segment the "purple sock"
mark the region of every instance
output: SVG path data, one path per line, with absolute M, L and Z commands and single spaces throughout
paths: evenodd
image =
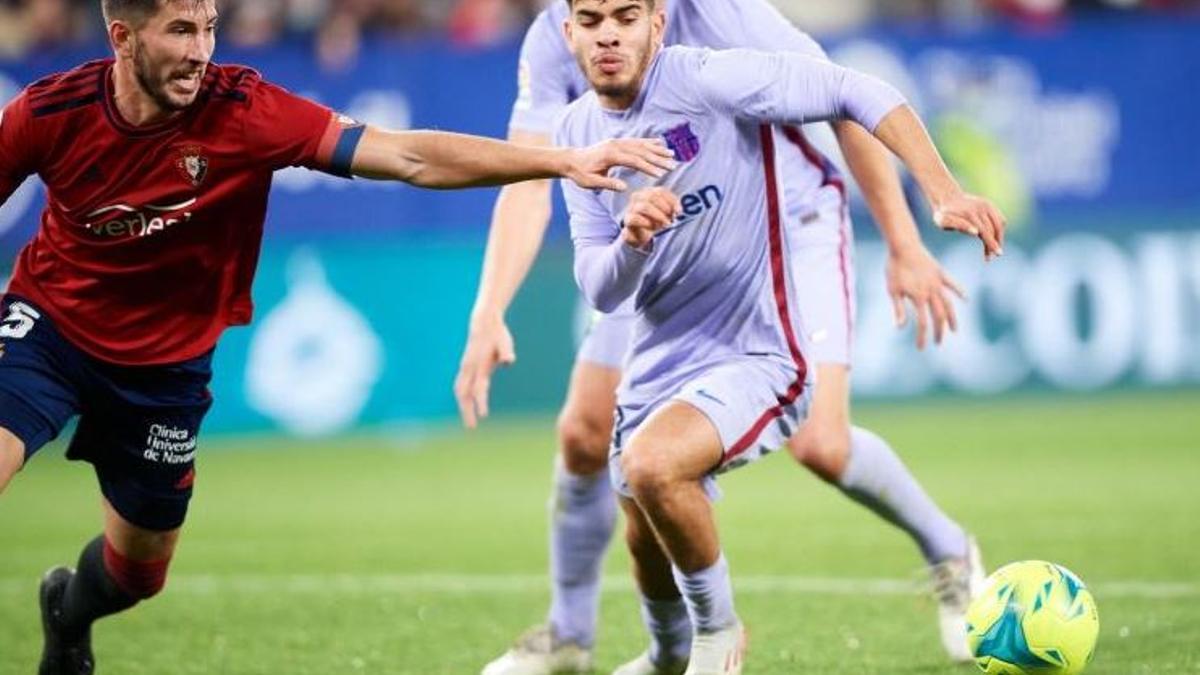
M 692 573 L 685 573 L 674 567 L 673 571 L 676 582 L 685 602 L 696 633 L 713 633 L 734 626 L 738 621 L 734 608 L 732 588 L 728 564 L 722 553 L 716 562 L 708 568 Z
M 839 486 L 844 493 L 910 534 L 916 541 L 925 559 L 931 564 L 950 558 L 963 556 L 967 548 L 967 537 L 962 528 L 941 510 L 919 484 L 891 447 L 882 438 L 867 430 L 855 427 L 851 431 L 850 455 Z
M 549 620 L 558 637 L 590 648 L 595 640 L 602 565 L 616 522 L 616 503 L 607 472 L 601 472 L 593 476 L 575 476 L 560 465 L 556 465 L 554 494 L 551 503 L 551 532 L 550 536 L 552 597 Z

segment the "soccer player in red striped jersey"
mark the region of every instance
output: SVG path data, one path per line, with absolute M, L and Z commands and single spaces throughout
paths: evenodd
M 296 165 L 337 175 L 394 180 L 431 188 L 452 188 L 564 176 L 590 188 L 623 189 L 623 184 L 605 175 L 617 163 L 659 176 L 672 165 L 671 152 L 658 141 L 616 141 L 584 149 L 544 149 L 449 133 L 391 132 L 357 123 L 267 82 L 251 68 L 212 64 L 217 14 L 213 0 L 102 0 L 113 57 L 44 78 L 22 91 L 0 115 L 0 204 L 29 176 L 37 173 L 47 185 L 48 199 L 37 234 L 21 252 L 7 292 L 0 300 L 0 492 L 38 448 L 58 435 L 71 417 L 81 416 L 67 455 L 93 463 L 103 497 L 104 533 L 84 547 L 76 569 L 55 568 L 42 579 L 41 602 L 45 641 L 39 673 L 92 673 L 90 630 L 93 621 L 128 608 L 161 591 L 192 491 L 197 432 L 210 406 L 211 352 L 224 328 L 251 320 L 251 285 L 258 257 L 273 170 Z

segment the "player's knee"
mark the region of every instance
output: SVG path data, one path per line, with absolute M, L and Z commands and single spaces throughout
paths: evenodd
M 801 431 L 789 441 L 789 450 L 796 460 L 826 481 L 836 482 L 842 474 L 849 454 L 850 440 L 849 430 L 835 425 L 822 425 L 810 424 L 804 426 Z
M 665 460 L 662 453 L 655 453 L 649 448 L 634 441 L 621 455 L 621 468 L 629 488 L 639 502 L 653 500 L 670 486 L 672 479 L 672 468 L 669 462 Z
M 564 465 L 569 472 L 575 475 L 594 475 L 604 470 L 607 465 L 611 425 L 586 416 L 565 411 L 558 420 L 557 429 Z
M 104 567 L 115 584 L 127 595 L 138 600 L 148 599 L 160 593 L 165 586 L 170 560 L 170 553 L 164 558 L 148 561 L 131 559 L 117 551 L 106 538 L 104 548 Z

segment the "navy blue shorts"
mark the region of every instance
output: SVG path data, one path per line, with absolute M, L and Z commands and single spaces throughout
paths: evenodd
M 195 476 L 194 461 L 201 422 L 213 402 L 208 387 L 211 377 L 212 352 L 184 363 L 156 366 L 120 366 L 95 359 L 65 340 L 38 306 L 10 294 L 0 299 L 0 426 L 24 441 L 26 460 L 59 435 L 72 416 L 80 417 L 67 457 L 93 464 L 102 493 L 122 517 L 136 526 L 155 531 L 173 530 L 183 524 Z

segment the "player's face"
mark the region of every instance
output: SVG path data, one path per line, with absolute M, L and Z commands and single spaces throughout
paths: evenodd
M 645 0 L 575 0 L 571 14 L 565 25 L 567 38 L 576 57 L 591 86 L 603 100 L 617 107 L 626 107 L 633 102 L 640 90 L 643 78 L 651 60 L 661 44 L 666 17 L 660 8 L 652 9 Z
M 136 78 L 143 92 L 153 99 L 163 110 L 172 112 L 184 109 L 194 102 L 199 92 L 204 73 L 215 48 L 215 34 L 217 15 L 214 0 L 168 0 L 160 6 L 159 11 L 134 33 L 131 47 Z

